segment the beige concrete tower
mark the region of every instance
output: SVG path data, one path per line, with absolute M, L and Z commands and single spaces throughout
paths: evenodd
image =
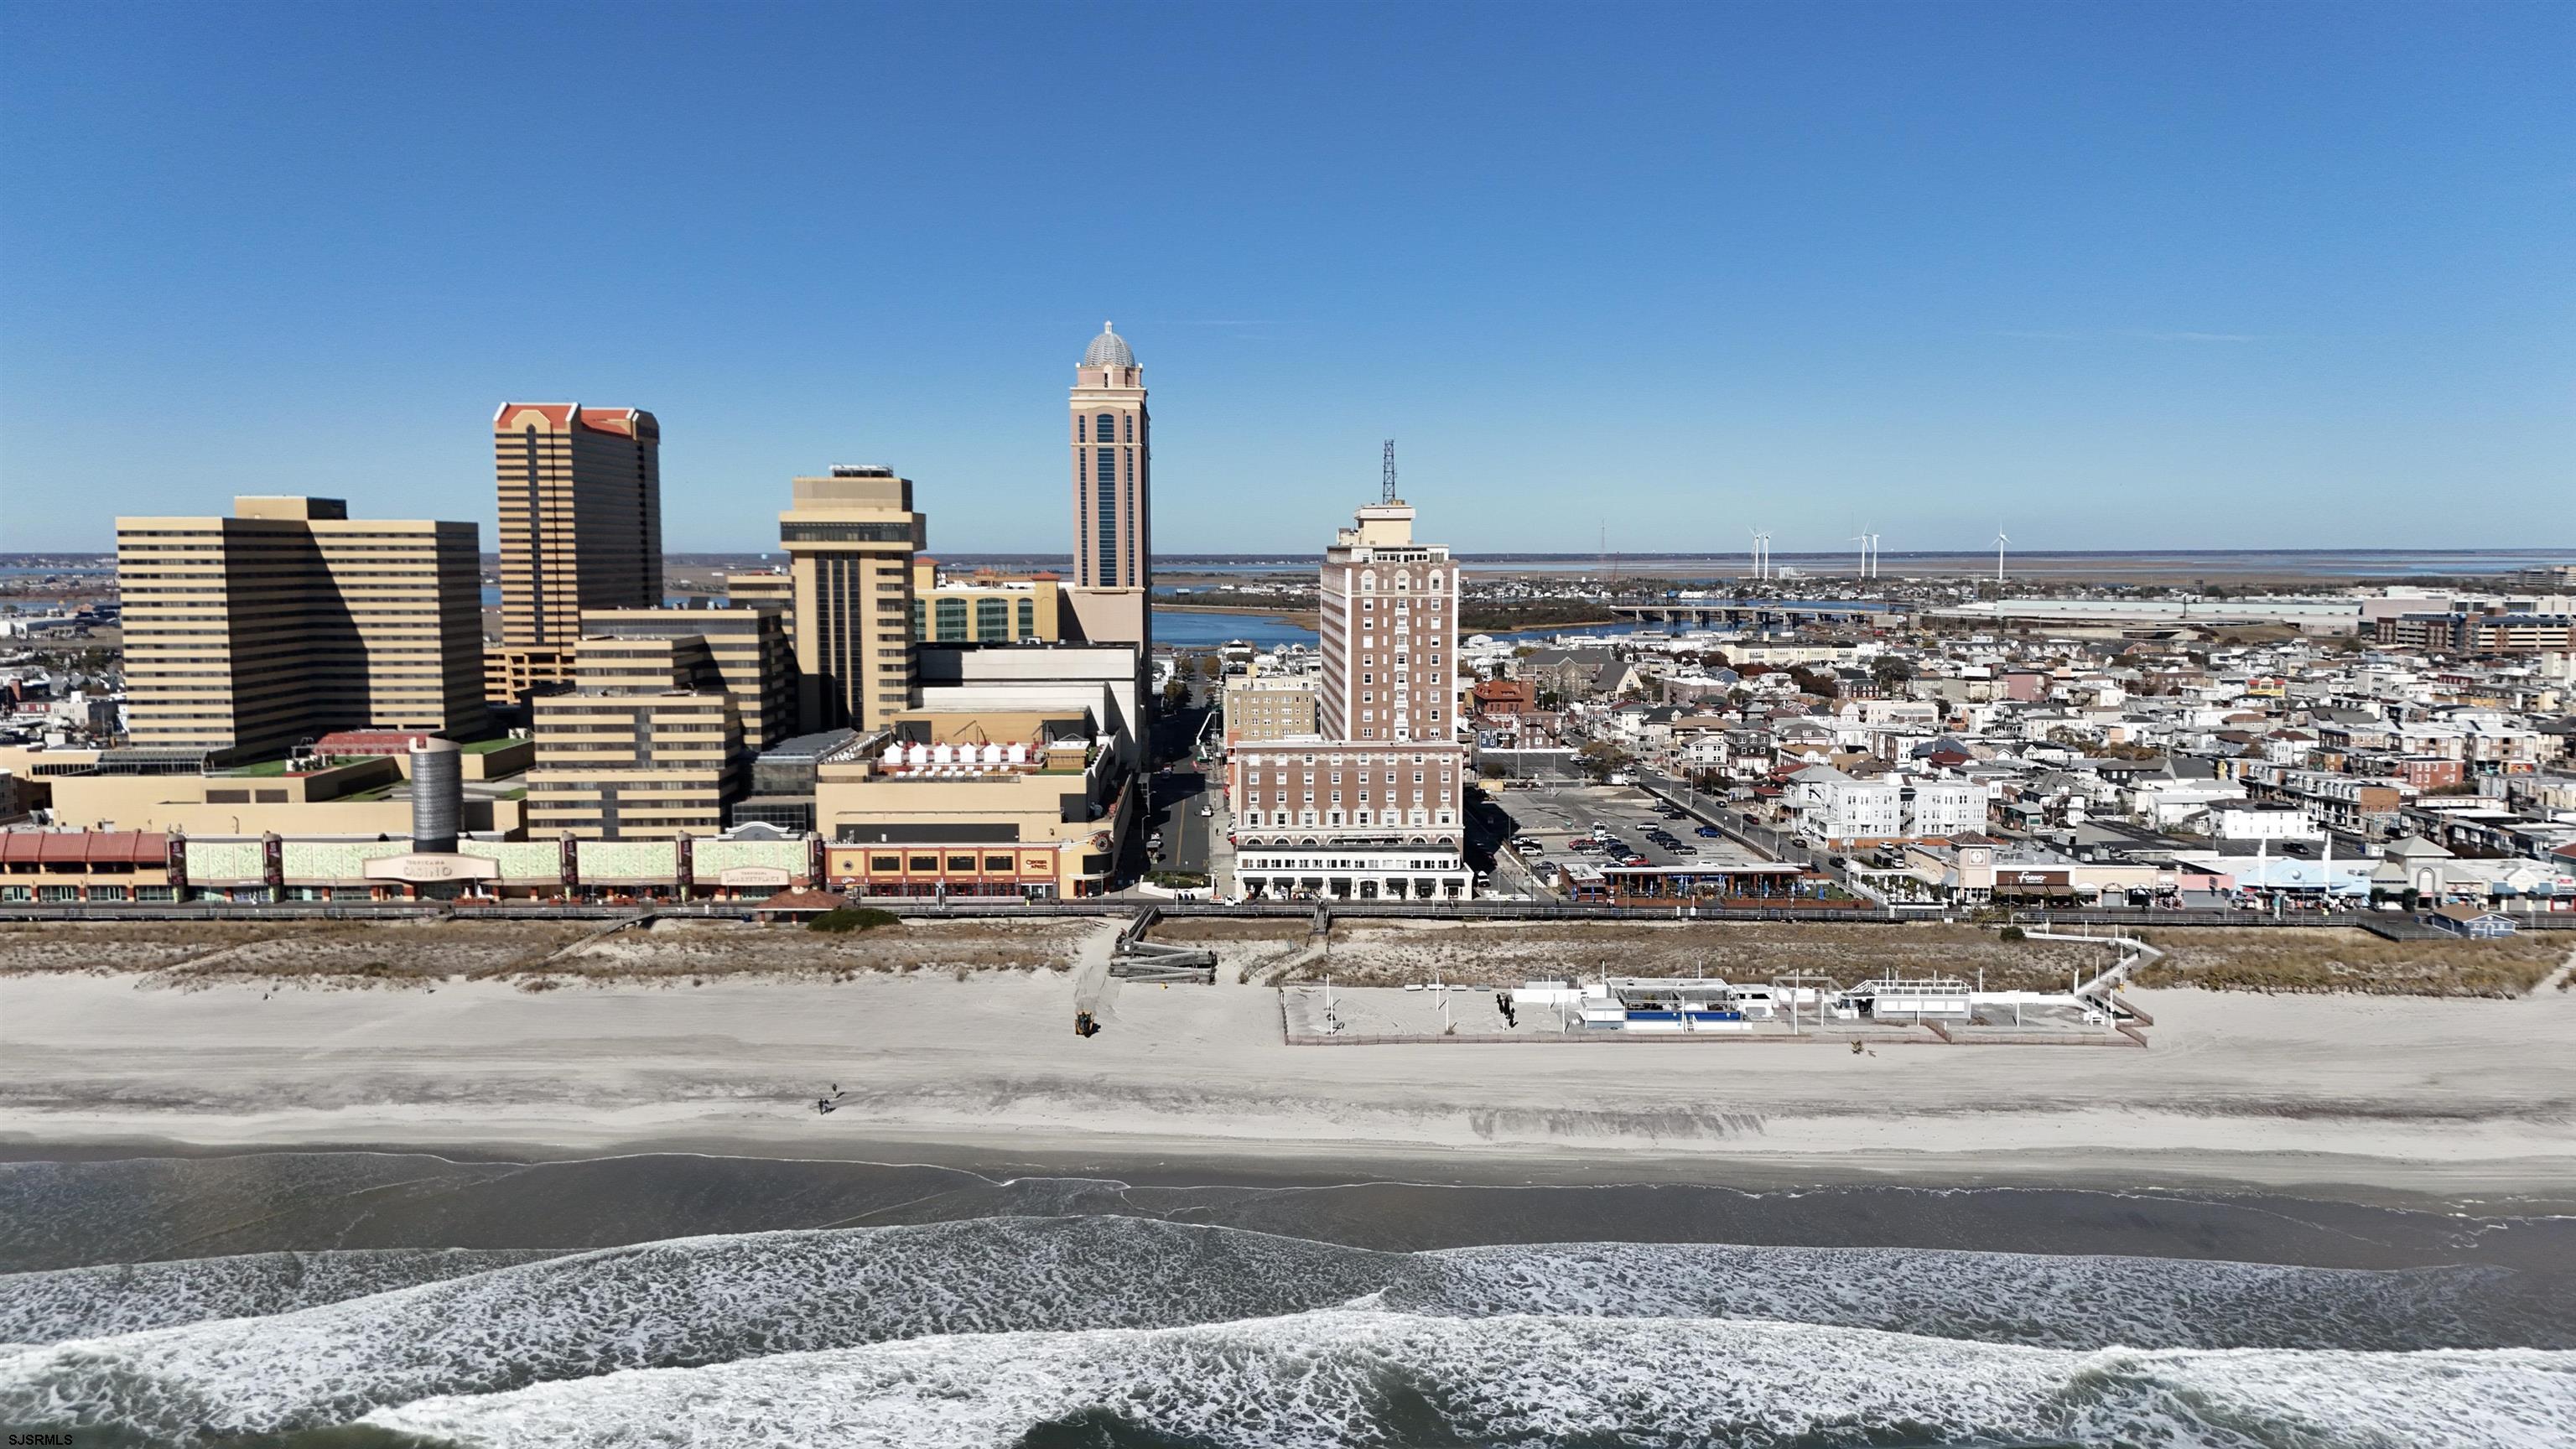
M 659 501 L 657 420 L 648 411 L 563 404 L 502 404 L 494 419 L 505 647 L 569 652 L 578 641 L 584 610 L 659 607 L 662 597 L 662 547 Z
M 885 467 L 834 465 L 828 476 L 795 478 L 791 510 L 780 515 L 781 542 L 790 559 L 794 601 L 792 634 L 799 673 L 798 717 L 800 733 L 840 727 L 872 728 L 914 703 L 912 557 L 925 547 L 925 519 L 912 508 L 912 483 Z
M 1354 741 L 1449 741 L 1453 739 L 1459 577 L 1446 546 L 1416 543 L 1412 536 L 1414 509 L 1392 499 L 1358 509 L 1353 527 L 1340 530 L 1321 567 L 1320 630 L 1324 665 L 1319 704 L 1321 730 L 1329 738 Z

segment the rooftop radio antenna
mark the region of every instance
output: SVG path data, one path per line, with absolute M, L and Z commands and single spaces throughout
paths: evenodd
M 1385 441 L 1383 448 L 1382 502 L 1391 505 L 1397 501 L 1396 442 L 1391 438 Z

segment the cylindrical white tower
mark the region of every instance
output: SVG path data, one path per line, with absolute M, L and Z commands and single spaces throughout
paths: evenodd
M 415 739 L 409 753 L 411 768 L 413 850 L 418 853 L 453 854 L 457 848 L 462 801 L 461 752 L 453 742 L 435 738 Z

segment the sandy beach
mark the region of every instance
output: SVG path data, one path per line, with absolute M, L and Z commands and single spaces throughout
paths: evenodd
M 2173 990 L 2134 995 L 2156 1020 L 2151 1050 L 1886 1045 L 1870 1054 L 1795 1044 L 1287 1047 L 1276 992 L 1251 986 L 1112 988 L 1101 1036 L 1072 1036 L 1068 973 L 1011 972 L 521 989 L 495 980 L 398 989 L 225 983 L 173 990 L 151 975 L 94 973 L 0 977 L 0 1146 L 23 1157 L 76 1148 L 397 1147 L 546 1159 L 674 1149 L 761 1157 L 1025 1163 L 1062 1171 L 1089 1161 L 1335 1163 L 1539 1181 L 1615 1172 L 1759 1184 L 1837 1181 L 2248 1186 L 2332 1195 L 2576 1201 L 2576 995 L 2553 991 L 2511 1001 L 2269 996 Z M 813 1102 L 836 1086 L 846 1094 L 828 1117 Z

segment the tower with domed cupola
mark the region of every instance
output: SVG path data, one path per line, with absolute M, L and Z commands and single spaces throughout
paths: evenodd
M 1074 514 L 1074 583 L 1077 588 L 1151 591 L 1149 413 L 1141 369 L 1128 343 L 1106 322 L 1103 330 L 1087 347 L 1070 394 L 1069 420 Z

